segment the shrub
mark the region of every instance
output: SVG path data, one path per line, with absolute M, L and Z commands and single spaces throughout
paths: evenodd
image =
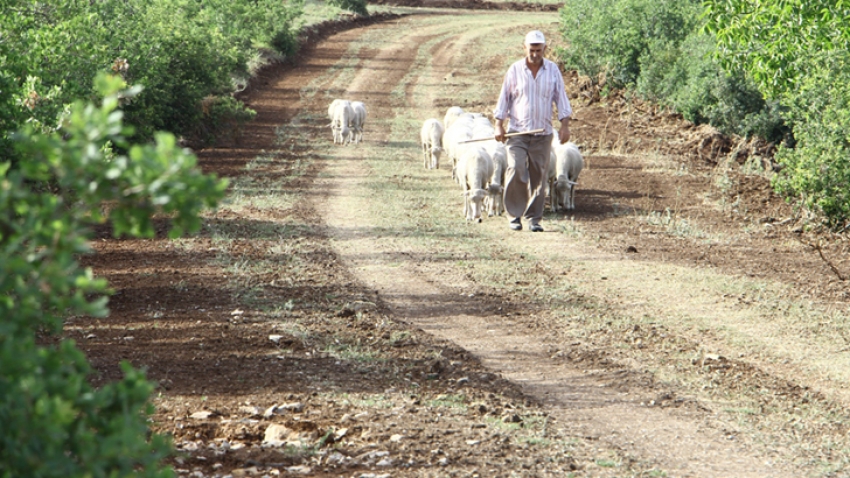
M 620 87 L 635 83 L 641 71 L 640 60 L 654 43 L 677 45 L 696 28 L 699 14 L 699 0 L 577 0 L 560 10 L 561 25 L 560 30 L 568 46 L 557 52 L 565 67 L 578 70 L 593 77 L 603 73 L 614 82 L 614 86 Z
M 2 59 L 19 101 L 25 101 L 30 91 L 22 91 L 27 77 L 35 78 L 44 91 L 36 91 L 42 99 L 38 109 L 29 110 L 22 118 L 15 118 L 16 126 L 30 118 L 46 125 L 55 125 L 57 112 L 77 98 L 92 99 L 96 96 L 88 82 L 97 72 L 112 70 L 130 82 L 144 86 L 144 90 L 126 108 L 126 123 L 135 126 L 137 140 L 149 140 L 157 130 L 166 130 L 181 135 L 193 131 L 202 117 L 201 100 L 210 95 L 227 95 L 233 90 L 234 78 L 248 76 L 248 60 L 258 48 L 275 48 L 285 54 L 291 54 L 296 48 L 294 22 L 301 13 L 302 1 L 284 2 L 277 0 L 165 0 L 154 2 L 143 0 L 100 0 L 96 2 L 59 0 L 36 2 L 9 0 L 0 22 L 0 48 L 14 53 L 11 61 Z M 52 101 L 46 101 L 44 92 L 57 89 Z
M 328 0 L 328 4 L 362 15 L 368 15 L 368 11 L 366 7 L 367 3 L 366 0 Z
M 800 204 L 821 216 L 830 227 L 844 230 L 850 221 L 850 120 L 850 55 L 846 53 L 840 55 L 816 55 L 808 74 L 799 85 L 799 91 L 787 99 L 794 128 L 795 147 L 779 147 L 775 158 L 784 168 L 773 180 L 773 185 L 780 194 L 798 200 Z
M 753 83 L 739 70 L 727 74 L 714 55 L 716 49 L 714 37 L 701 32 L 700 2 L 693 1 L 679 2 L 672 0 L 582 0 L 561 10 L 561 30 L 569 46 L 558 53 L 566 66 L 595 77 L 601 72 L 611 79 L 614 86 L 632 88 L 641 97 L 672 108 L 694 123 L 709 123 L 725 133 L 747 136 L 757 135 L 771 141 L 779 141 L 789 135 L 777 103 L 767 103 Z
M 88 223 L 110 220 L 116 234 L 153 236 L 152 216 L 157 212 L 172 217 L 171 237 L 200 228 L 200 209 L 213 206 L 223 196 L 226 183 L 196 171 L 194 156 L 176 147 L 174 135 L 157 133 L 155 145 L 128 145 L 118 106 L 120 97 L 132 96 L 138 89 L 123 90 L 123 80 L 101 76 L 96 83 L 106 96 L 101 106 L 76 101 L 62 118 L 59 131 L 45 133 L 29 124 L 13 137 L 21 161 L 14 167 L 7 161 L 0 166 L 0 370 L 0 477 L 96 477 L 125 476 L 166 477 L 174 474 L 161 463 L 171 452 L 167 438 L 150 433 L 147 421 L 152 409 L 147 400 L 152 388 L 142 373 L 123 363 L 124 379 L 95 390 L 86 380 L 92 369 L 72 340 L 59 340 L 63 319 L 69 315 L 106 316 L 106 283 L 78 265 L 76 255 L 87 251 Z M 112 152 L 113 144 L 129 152 L 125 156 Z M 49 190 L 38 186 L 49 182 L 54 186 Z M 105 204 L 111 205 L 108 213 L 102 212 Z M 37 337 L 47 344 L 38 346 Z

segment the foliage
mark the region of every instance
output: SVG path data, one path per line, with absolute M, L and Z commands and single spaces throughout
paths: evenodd
M 579 70 L 593 77 L 604 72 L 617 88 L 635 83 L 640 73 L 640 60 L 650 49 L 652 44 L 665 43 L 679 44 L 696 26 L 699 10 L 699 2 L 695 0 L 580 0 L 569 2 L 568 6 L 561 9 L 560 14 L 561 23 L 560 30 L 569 45 L 557 52 L 566 67 Z
M 774 178 L 774 186 L 780 193 L 799 200 L 802 205 L 823 217 L 827 224 L 837 229 L 844 229 L 850 221 L 850 122 L 850 55 L 846 54 L 841 58 L 833 58 L 808 72 L 798 85 L 798 92 L 789 103 L 797 143 L 794 148 L 782 147 L 777 151 L 776 160 L 785 167 L 780 174 Z
M 328 0 L 327 3 L 334 6 L 362 15 L 369 15 L 366 7 L 367 4 L 366 0 Z
M 584 0 L 571 3 L 561 10 L 561 31 L 569 46 L 559 52 L 564 64 L 592 77 L 602 74 L 616 87 L 631 87 L 642 97 L 674 109 L 695 123 L 708 123 L 728 134 L 757 135 L 772 141 L 782 140 L 788 133 L 777 104 L 767 102 L 741 71 L 726 73 L 713 54 L 715 50 L 714 38 L 702 32 L 701 6 L 697 1 L 653 0 Z
M 78 265 L 76 256 L 87 251 L 88 224 L 111 220 L 115 234 L 153 235 L 152 214 L 168 214 L 172 222 L 171 237 L 199 228 L 198 212 L 223 198 L 226 183 L 197 172 L 193 155 L 176 147 L 173 134 L 156 134 L 156 145 L 128 145 L 118 102 L 137 93 L 138 89 L 122 90 L 126 84 L 118 78 L 99 76 L 97 89 L 107 95 L 100 106 L 76 101 L 63 116 L 57 131 L 45 133 L 31 123 L 13 137 L 21 160 L 14 168 L 9 161 L 0 165 L 0 371 L 0 457 L 0 476 L 55 477 L 174 476 L 161 462 L 171 451 L 167 438 L 149 434 L 147 419 L 152 410 L 146 401 L 152 389 L 142 373 L 124 363 L 124 379 L 95 390 L 88 384 L 91 368 L 72 341 L 57 336 L 67 315 L 106 316 L 106 283 Z M 112 145 L 122 146 L 127 155 L 114 154 Z
M 94 2 L 79 0 L 48 0 L 40 2 L 6 0 L 0 24 L 4 80 L 12 82 L 13 100 L 22 104 L 33 97 L 38 100 L 33 107 L 20 113 L 0 110 L 0 128 L 4 120 L 20 125 L 24 121 L 32 120 L 55 127 L 57 113 L 77 98 L 92 99 L 96 96 L 88 81 L 99 72 L 108 71 L 121 75 L 128 82 L 144 86 L 144 91 L 124 106 L 127 124 L 135 126 L 137 139 L 150 139 L 155 131 L 166 130 L 181 135 L 195 129 L 202 118 L 201 101 L 209 95 L 229 95 L 233 89 L 234 78 L 247 76 L 247 60 L 257 48 L 275 48 L 285 54 L 291 54 L 296 46 L 294 22 L 301 13 L 301 0 L 287 3 L 275 0 L 101 0 Z
M 810 69 L 813 53 L 821 51 L 850 51 L 850 0 L 705 0 L 706 29 L 717 36 L 720 59 L 728 69 L 742 69 L 752 75 L 762 92 L 768 97 L 775 98 L 786 92 L 794 90 Z
M 706 29 L 718 37 L 720 60 L 727 69 L 741 68 L 752 78 L 764 94 L 781 102 L 793 126 L 795 145 L 787 144 L 778 151 L 777 159 L 784 167 L 773 183 L 777 191 L 823 217 L 826 223 L 837 228 L 843 227 L 850 219 L 850 197 L 846 186 L 850 177 L 850 163 L 847 159 L 850 121 L 847 84 L 850 79 L 850 64 L 847 53 L 850 49 L 850 3 L 846 0 L 705 0 Z
M 698 31 L 692 33 L 678 46 L 667 43 L 656 42 L 651 45 L 648 53 L 641 58 L 641 71 L 635 89 L 640 95 L 672 108 L 696 124 L 709 123 L 724 132 L 747 136 L 758 136 L 777 143 L 788 137 L 789 129 L 781 115 L 778 103 L 765 101 L 753 83 L 741 72 L 726 74 L 714 56 L 714 40 L 709 36 Z

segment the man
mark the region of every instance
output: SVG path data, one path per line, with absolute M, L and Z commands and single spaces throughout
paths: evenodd
M 526 35 L 524 45 L 526 57 L 510 66 L 505 76 L 494 115 L 496 119 L 496 139 L 506 144 L 508 164 L 505 183 L 504 204 L 511 230 L 522 230 L 521 218 L 525 216 L 532 232 L 542 232 L 541 220 L 543 215 L 545 200 L 545 188 L 553 131 L 552 124 L 553 102 L 557 107 L 560 128 L 558 134 L 560 143 L 566 143 L 570 138 L 569 122 L 572 111 L 565 89 L 563 78 L 559 69 L 555 63 L 544 58 L 546 43 L 543 33 L 535 30 Z M 504 121 L 510 119 L 510 132 L 523 132 L 542 129 L 542 133 L 506 137 Z

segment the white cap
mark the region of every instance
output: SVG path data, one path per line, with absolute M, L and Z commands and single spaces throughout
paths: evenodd
M 538 44 L 544 44 L 546 43 L 544 35 L 541 31 L 535 30 L 528 33 L 525 38 L 525 45 Z

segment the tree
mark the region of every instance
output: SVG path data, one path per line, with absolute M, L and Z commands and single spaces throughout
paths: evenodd
M 742 68 L 752 76 L 765 96 L 773 98 L 794 90 L 813 62 L 822 62 L 822 55 L 828 55 L 832 52 L 846 52 L 850 46 L 850 0 L 704 0 L 706 28 L 717 37 L 720 58 L 729 69 Z

